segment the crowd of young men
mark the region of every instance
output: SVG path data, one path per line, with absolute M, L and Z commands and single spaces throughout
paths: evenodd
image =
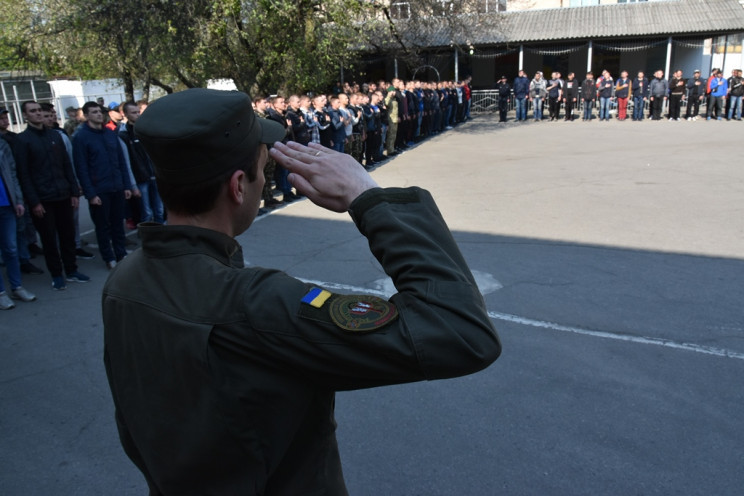
M 622 71 L 619 78 L 615 80 L 607 69 L 602 72 L 601 76 L 595 79 L 594 74 L 588 71 L 582 83 L 577 82 L 574 72 L 569 72 L 565 81 L 559 72 L 553 72 L 548 81 L 539 70 L 531 81 L 522 69 L 511 85 L 505 76 L 501 77 L 496 85 L 499 96 L 500 121 L 506 123 L 509 99 L 514 96 L 517 121 L 527 121 L 527 106 L 531 104 L 535 121 L 543 121 L 543 108 L 547 99 L 550 121 L 559 120 L 562 105 L 564 109 L 564 121 L 575 120 L 574 110 L 583 106 L 582 121 L 593 120 L 593 107 L 598 103 L 598 117 L 600 121 L 610 121 L 610 108 L 617 107 L 617 119 L 639 121 L 644 120 L 644 108 L 648 103 L 648 117 L 652 120 L 662 120 L 663 105 L 668 102 L 668 120 L 698 120 L 701 102 L 706 104 L 705 120 L 741 120 L 744 81 L 741 69 L 735 69 L 729 78 L 725 80 L 721 69 L 712 69 L 709 79 L 701 78 L 701 70 L 695 70 L 692 78 L 685 78 L 682 70 L 676 70 L 670 79 L 665 79 L 663 70 L 657 70 L 650 82 L 642 71 L 638 72 L 635 78 L 630 78 L 627 71 Z M 684 117 L 681 111 L 683 101 L 687 103 Z
M 53 104 L 27 101 L 20 106 L 27 128 L 19 134 L 9 131 L 8 110 L 0 108 L 0 203 L 0 252 L 11 287 L 8 294 L 0 276 L 0 310 L 15 308 L 14 300 L 30 302 L 37 298 L 21 286 L 21 274 L 44 274 L 43 270 L 30 263 L 31 251 L 42 254 L 52 279 L 52 290 L 65 290 L 68 282 L 88 282 L 90 278 L 78 270 L 77 259 L 94 259 L 94 255 L 83 248 L 80 236 L 78 214 L 81 195 L 87 199 L 101 257 L 109 269 L 126 256 L 125 216 L 136 217 L 137 221 L 164 222 L 164 211 L 157 190 L 153 165 L 139 142 L 133 127 L 144 104 L 88 102 L 81 109 L 67 108 L 68 119 L 61 129 Z
M 257 97 L 252 101 L 258 117 L 271 119 L 284 126 L 286 131 L 284 142 L 295 141 L 305 145 L 312 142 L 349 154 L 368 168 L 397 154 L 426 138 L 452 128 L 470 117 L 471 80 L 439 82 L 405 81 L 396 78 L 391 82 L 381 81 L 362 84 L 337 84 L 331 94 L 310 94 L 284 96 Z M 265 167 L 266 183 L 263 196 L 264 208 L 261 213 L 282 203 L 294 201 L 299 197 L 288 184 L 286 170 L 271 162 Z M 282 192 L 282 201 L 275 198 L 274 192 Z M 271 181 L 275 183 L 276 190 L 272 190 Z

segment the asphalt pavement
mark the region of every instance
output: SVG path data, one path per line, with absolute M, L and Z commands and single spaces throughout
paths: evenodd
M 381 186 L 421 186 L 431 191 L 479 282 L 504 346 L 502 357 L 484 372 L 457 379 L 339 393 L 337 399 L 338 438 L 348 487 L 351 495 L 740 495 L 744 490 L 744 387 L 744 172 L 741 122 L 535 122 L 498 124 L 493 116 L 480 116 L 389 160 L 371 173 Z M 143 495 L 147 485 L 119 446 L 103 364 L 100 292 L 108 272 L 99 257 L 79 265 L 93 280 L 86 284 L 69 283 L 67 291 L 52 292 L 49 275 L 25 276 L 24 285 L 40 299 L 0 314 L 0 495 Z M 390 295 L 395 290 L 347 215 L 325 212 L 304 199 L 260 218 L 239 240 L 249 264 L 278 268 L 300 278 L 324 284 L 336 291 Z M 85 238 L 93 243 L 89 218 L 82 216 Z

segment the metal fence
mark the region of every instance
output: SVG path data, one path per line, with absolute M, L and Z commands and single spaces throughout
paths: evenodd
M 0 107 L 5 107 L 9 111 L 10 130 L 16 132 L 22 132 L 26 127 L 22 117 L 21 104 L 25 101 L 32 100 L 41 103 L 50 103 L 54 105 L 58 120 L 62 122 L 67 118 L 63 104 L 69 105 L 70 97 L 56 98 L 50 86 L 45 79 L 32 79 L 0 80 Z M 110 93 L 86 95 L 86 101 L 95 101 L 98 97 L 117 98 L 116 94 Z M 125 96 L 122 92 L 115 101 L 120 102 L 125 101 Z

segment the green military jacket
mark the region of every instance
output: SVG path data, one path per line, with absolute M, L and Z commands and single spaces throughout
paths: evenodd
M 276 270 L 244 267 L 241 248 L 234 238 L 198 227 L 153 225 L 141 227 L 142 249 L 131 254 L 111 274 L 102 293 L 105 342 L 104 360 L 116 409 L 116 420 L 124 450 L 146 477 L 152 495 L 346 495 L 335 432 L 334 391 L 465 375 L 485 368 L 500 355 L 501 346 L 473 278 L 431 196 L 421 189 L 375 189 L 363 193 L 349 208 L 354 221 L 399 292 L 388 301 L 372 297 L 339 295 L 311 286 Z

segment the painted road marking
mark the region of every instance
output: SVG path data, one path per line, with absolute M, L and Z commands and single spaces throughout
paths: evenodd
M 510 322 L 528 326 L 566 332 L 599 338 L 608 339 L 664 347 L 678 350 L 687 351 L 722 357 L 744 360 L 744 353 L 718 348 L 698 345 L 693 343 L 684 343 L 665 339 L 586 329 L 544 321 L 536 320 L 514 315 L 499 312 L 489 311 L 488 314 L 492 319 Z M 383 279 L 375 282 L 379 289 L 366 288 L 343 284 L 303 279 L 299 279 L 305 282 L 323 287 L 327 289 L 347 291 L 358 293 L 369 294 L 389 298 L 395 291 L 391 284 L 382 283 Z

